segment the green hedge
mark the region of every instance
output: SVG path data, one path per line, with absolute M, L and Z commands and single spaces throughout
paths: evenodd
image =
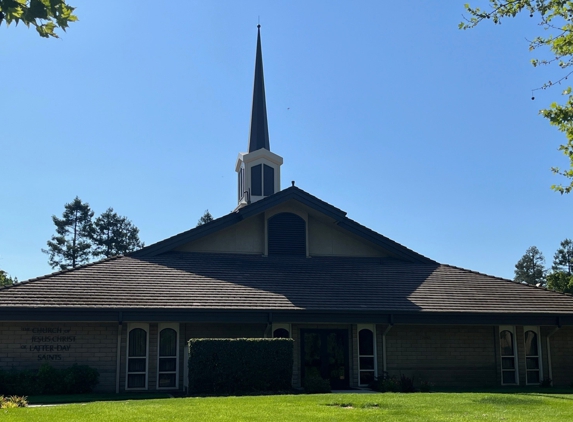
M 77 394 L 88 393 L 92 391 L 99 381 L 99 371 L 86 365 L 79 365 L 75 364 L 71 367 L 59 369 L 53 367 L 46 363 L 36 370 L 0 370 L 0 395 L 23 395 L 27 396 L 31 395 L 52 394 Z
M 271 392 L 290 391 L 292 387 L 293 345 L 293 339 L 191 339 L 189 343 L 189 392 L 196 394 L 230 394 L 260 392 Z

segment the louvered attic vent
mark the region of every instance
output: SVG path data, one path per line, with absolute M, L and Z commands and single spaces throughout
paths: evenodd
M 305 220 L 293 213 L 281 213 L 271 217 L 268 221 L 268 255 L 297 255 L 306 256 L 306 225 Z

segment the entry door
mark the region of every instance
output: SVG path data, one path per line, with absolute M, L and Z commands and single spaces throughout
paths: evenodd
M 302 380 L 307 376 L 319 376 L 330 381 L 331 389 L 349 389 L 348 341 L 348 330 L 340 329 L 316 329 L 308 330 L 302 329 L 301 334 Z

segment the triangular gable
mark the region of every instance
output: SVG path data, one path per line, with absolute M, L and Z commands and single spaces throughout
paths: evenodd
M 198 251 L 188 245 L 199 242 L 209 244 L 207 237 L 224 236 L 231 243 L 236 241 L 237 234 L 233 231 L 240 226 L 247 226 L 258 216 L 290 203 L 297 203 L 328 220 L 336 226 L 329 236 L 341 236 L 356 249 L 362 248 L 365 256 L 375 256 L 368 250 L 373 248 L 383 252 L 378 256 L 389 256 L 412 262 L 423 263 L 434 263 L 436 262 L 411 250 L 384 236 L 369 229 L 346 217 L 345 212 L 296 187 L 292 186 L 264 199 L 243 207 L 229 214 L 204 225 L 192 229 L 146 247 L 129 255 L 136 257 L 154 256 L 167 252 L 177 250 Z M 246 244 L 232 250 L 247 253 L 261 253 L 255 248 L 249 250 L 249 245 L 258 243 L 256 239 L 251 239 Z M 332 255 L 344 255 L 344 251 L 333 250 Z M 212 252 L 216 250 L 212 250 L 207 247 L 206 251 Z

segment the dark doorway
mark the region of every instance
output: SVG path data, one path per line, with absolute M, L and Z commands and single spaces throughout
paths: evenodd
M 331 389 L 349 389 L 348 340 L 348 330 L 342 329 L 302 329 L 301 334 L 302 376 L 303 384 L 305 377 L 319 376 L 330 381 Z

